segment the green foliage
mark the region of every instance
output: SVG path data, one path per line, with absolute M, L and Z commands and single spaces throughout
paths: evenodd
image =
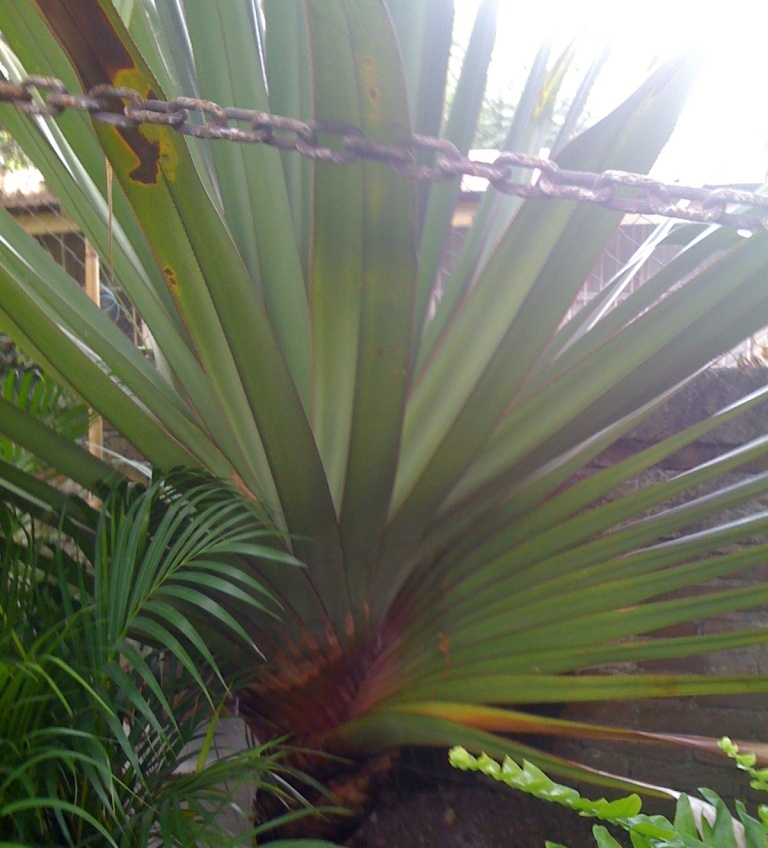
M 216 726 L 224 719 L 236 673 L 211 645 L 244 641 L 256 659 L 259 653 L 226 608 L 226 599 L 234 599 L 257 615 L 275 614 L 267 592 L 231 561 L 244 552 L 269 558 L 268 534 L 251 507 L 230 497 L 225 507 L 211 504 L 220 486 L 178 477 L 156 482 L 148 489 L 123 488 L 107 493 L 92 532 L 75 539 L 54 528 L 45 529 L 4 505 L 0 510 L 0 760 L 0 840 L 4 844 L 35 845 L 186 846 L 251 844 L 246 809 L 244 835 L 234 837 L 220 814 L 233 808 L 233 794 L 239 784 L 258 781 L 262 790 L 290 798 L 301 777 L 285 763 L 285 749 L 275 744 L 257 745 L 214 759 Z
M 203 470 L 260 506 L 280 532 L 271 549 L 304 563 L 303 570 L 241 550 L 237 567 L 271 592 L 283 615 L 254 614 L 251 584 L 217 601 L 265 655 L 266 662 L 240 637 L 227 651 L 231 665 L 254 673 L 240 703 L 258 738 L 289 735 L 304 747 L 361 757 L 404 744 L 475 746 L 496 755 L 511 753 L 572 775 L 575 766 L 517 741 L 521 734 L 581 734 L 630 740 L 634 731 L 533 716 L 526 704 L 767 690 L 765 676 L 667 674 L 653 663 L 765 641 L 765 630 L 668 637 L 671 627 L 766 603 L 768 586 L 724 590 L 731 577 L 765 561 L 766 545 L 736 546 L 766 529 L 765 515 L 733 522 L 717 516 L 768 491 L 767 474 L 718 488 L 747 463 L 765 463 L 768 442 L 761 439 L 646 489 L 628 484 L 669 456 L 768 398 L 765 389 L 595 474 L 595 460 L 725 350 L 768 323 L 768 235 L 699 228 L 675 260 L 628 294 L 633 279 L 662 233 L 608 284 L 605 294 L 579 313 L 570 308 L 622 216 L 596 205 L 485 194 L 456 259 L 447 269 L 459 183 L 417 184 L 375 160 L 336 166 L 275 147 L 193 139 L 153 123 L 124 130 L 76 111 L 34 120 L 0 103 L 1 119 L 43 173 L 47 184 L 111 270 L 114 284 L 146 322 L 155 346 L 152 356 L 135 347 L 5 209 L 0 221 L 0 326 L 49 374 L 103 416 L 161 473 L 179 467 Z M 165 101 L 182 94 L 226 105 L 359 129 L 378 145 L 441 132 L 454 18 L 451 0 L 180 0 L 176 2 L 89 0 L 2 0 L 0 60 L 14 81 L 32 73 L 60 78 L 72 92 L 113 83 Z M 550 139 L 563 91 L 575 92 L 553 146 L 563 169 L 648 171 L 671 134 L 696 71 L 691 56 L 669 61 L 611 113 L 576 136 L 595 75 L 612 71 L 599 56 L 579 75 L 570 49 L 554 58 L 542 47 L 526 78 L 503 146 L 534 156 Z M 495 44 L 498 0 L 482 0 L 442 133 L 463 153 L 472 145 Z M 0 430 L 91 493 L 119 472 L 0 398 Z M 195 626 L 210 613 L 202 572 L 186 570 L 163 589 L 168 631 Z M 0 463 L 0 497 L 40 516 L 63 509 L 59 491 Z M 96 532 L 86 502 L 63 515 L 68 534 Z M 142 619 L 141 638 L 161 642 L 157 621 Z M 231 641 L 207 629 L 198 653 Z M 213 511 L 204 526 L 211 533 L 231 515 Z M 642 665 L 648 674 L 605 674 L 605 669 Z M 510 176 L 530 182 L 533 172 L 518 168 Z
M 745 754 L 739 753 L 739 747 L 727 737 L 723 737 L 718 744 L 727 756 L 734 760 L 739 769 L 746 772 L 750 778 L 750 786 L 755 789 L 768 792 L 768 768 L 755 768 L 757 759 L 755 754 L 750 752 Z M 768 806 L 761 804 L 758 808 L 758 814 L 764 827 L 768 833 Z
M 476 757 L 458 745 L 449 751 L 449 761 L 454 767 L 467 771 L 478 771 L 513 788 L 526 792 L 540 799 L 565 806 L 583 816 L 599 819 L 625 831 L 630 835 L 633 848 L 750 848 L 765 848 L 768 831 L 768 825 L 762 812 L 760 821 L 748 815 L 742 802 L 736 801 L 736 809 L 743 832 L 743 842 L 736 822 L 719 796 L 707 788 L 699 790 L 707 805 L 682 793 L 679 797 L 673 822 L 660 815 L 649 816 L 641 812 L 642 802 L 636 794 L 610 801 L 604 799 L 592 800 L 585 798 L 573 788 L 556 783 L 532 763 L 524 761 L 521 767 L 507 756 L 501 764 L 486 755 Z M 603 825 L 594 825 L 593 832 L 598 848 L 620 848 L 620 844 Z M 721 746 L 742 767 L 749 771 L 755 755 L 739 755 L 737 747 L 724 738 Z M 547 841 L 547 848 L 563 848 Z
M 69 392 L 58 385 L 18 351 L 7 339 L 0 338 L 0 396 L 36 420 L 69 439 L 76 440 L 86 434 L 88 427 L 88 411 L 86 405 L 79 401 Z M 0 459 L 26 471 L 40 473 L 42 466 L 33 452 L 25 450 L 8 438 L 0 437 Z

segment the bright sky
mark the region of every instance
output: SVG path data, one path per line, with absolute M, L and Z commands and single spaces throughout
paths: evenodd
M 768 180 L 768 63 L 765 59 L 768 27 L 768 3 L 762 0 L 644 0 L 630 3 L 626 0 L 553 0 L 538 3 L 500 0 L 500 26 L 491 84 L 502 88 L 505 80 L 521 78 L 521 65 L 528 65 L 538 43 L 550 35 L 562 46 L 577 33 L 583 39 L 585 51 L 597 51 L 605 40 L 613 46 L 613 55 L 600 88 L 596 88 L 589 109 L 598 115 L 630 92 L 654 59 L 669 57 L 693 44 L 705 50 L 705 66 L 675 133 L 652 173 L 660 179 L 695 184 L 756 183 Z M 456 0 L 458 31 L 468 31 L 478 0 Z

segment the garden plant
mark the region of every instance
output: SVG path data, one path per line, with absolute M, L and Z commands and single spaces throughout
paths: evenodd
M 8 338 L 0 336 L 0 395 L 12 406 L 19 407 L 36 419 L 41 420 L 50 428 L 71 439 L 78 439 L 86 434 L 88 426 L 88 410 L 86 405 L 64 390 L 15 349 Z M 7 438 L 0 437 L 0 458 L 11 465 L 32 471 L 38 466 L 36 457 Z
M 521 733 L 634 739 L 638 731 L 535 715 L 536 703 L 765 691 L 766 677 L 666 673 L 656 662 L 766 641 L 766 630 L 644 637 L 671 626 L 765 603 L 768 587 L 703 590 L 682 601 L 667 596 L 764 562 L 767 545 L 731 546 L 765 531 L 768 517 L 716 522 L 721 511 L 768 491 L 768 474 L 718 488 L 719 477 L 768 455 L 764 438 L 643 490 L 613 491 L 684 446 L 768 398 L 765 389 L 592 475 L 589 465 L 719 355 L 768 323 L 768 235 L 691 224 L 678 232 L 681 254 L 629 295 L 627 287 L 653 245 L 644 248 L 591 305 L 573 315 L 570 306 L 623 214 L 584 202 L 510 197 L 488 188 L 455 261 L 446 260 L 459 182 L 419 182 L 379 161 L 314 162 L 290 146 L 343 148 L 337 128 L 387 146 L 417 134 L 449 140 L 464 154 L 471 146 L 496 32 L 496 2 L 481 2 L 447 119 L 442 119 L 454 15 L 450 0 L 175 0 L 6 0 L 0 5 L 1 63 L 14 82 L 42 73 L 76 94 L 107 84 L 123 88 L 92 102 L 115 118 L 140 98 L 163 101 L 186 95 L 189 126 L 222 125 L 221 105 L 320 123 L 297 136 L 274 122 L 269 145 L 189 137 L 153 122 L 120 127 L 73 108 L 46 118 L 3 104 L 1 119 L 101 256 L 119 290 L 147 325 L 152 350 L 138 350 L 6 211 L 0 211 L 0 329 L 118 430 L 155 469 L 199 468 L 245 493 L 279 529 L 281 546 L 306 567 L 288 568 L 245 554 L 238 563 L 281 604 L 280 616 L 251 615 L 252 597 L 230 597 L 225 607 L 265 655 L 262 666 L 240 641 L 230 646 L 229 661 L 254 675 L 239 696 L 239 709 L 260 740 L 288 735 L 296 745 L 359 759 L 403 745 L 450 745 L 528 759 L 558 774 L 585 776 L 583 767 L 530 746 Z M 570 105 L 551 153 L 562 169 L 648 171 L 668 140 L 695 75 L 696 59 L 685 56 L 660 66 L 612 112 L 572 138 L 604 56 L 574 81 L 574 47 L 556 55 L 544 44 L 530 68 L 504 148 L 537 155 L 566 85 Z M 0 427 L 6 435 L 88 491 L 123 473 L 0 399 Z M 0 490 L 7 501 L 41 515 L 58 505 L 60 494 L 37 478 L 3 463 Z M 648 674 L 602 673 L 608 665 L 643 661 Z M 60 85 L 40 80 L 28 89 L 36 103 Z M 416 165 L 434 157 L 424 146 L 412 150 Z M 685 506 L 661 508 L 689 492 Z
M 546 801 L 564 806 L 583 816 L 607 822 L 629 834 L 634 848 L 764 848 L 768 839 L 768 806 L 759 805 L 757 818 L 749 815 L 742 800 L 735 803 L 738 820 L 734 819 L 723 800 L 714 792 L 705 788 L 698 790 L 705 801 L 679 793 L 673 822 L 661 815 L 642 814 L 642 802 L 637 794 L 609 801 L 605 799 L 590 800 L 571 787 L 557 784 L 533 764 L 524 761 L 521 767 L 507 756 L 501 765 L 486 755 L 475 757 L 458 745 L 449 752 L 449 760 L 454 767 L 467 771 L 478 771 L 500 782 Z M 756 758 L 752 753 L 743 754 L 731 740 L 725 737 L 718 742 L 721 749 L 749 774 L 752 788 L 767 790 L 766 769 L 754 769 Z M 603 824 L 595 824 L 592 829 L 598 848 L 622 848 L 620 844 Z M 558 844 L 546 841 L 547 848 L 564 848 Z
M 214 757 L 218 744 L 216 733 L 227 699 L 240 675 L 227 666 L 226 654 L 211 645 L 241 640 L 259 662 L 258 650 L 223 606 L 227 596 L 246 596 L 254 615 L 275 614 L 268 594 L 228 560 L 239 552 L 283 561 L 287 558 L 269 547 L 269 535 L 242 495 L 213 507 L 208 498 L 221 487 L 199 478 L 181 491 L 172 482 L 156 480 L 150 487 L 122 487 L 107 494 L 97 521 L 90 526 L 71 515 L 71 537 L 60 527 L 47 527 L 5 506 L 0 512 L 0 621 L 0 841 L 5 845 L 186 846 L 249 845 L 268 828 L 253 831 L 248 804 L 237 813 L 233 794 L 239 785 L 258 781 L 263 792 L 298 798 L 302 779 L 289 767 L 283 747 L 268 743 Z

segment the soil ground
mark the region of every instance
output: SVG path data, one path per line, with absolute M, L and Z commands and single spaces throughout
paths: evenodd
M 432 768 L 422 755 L 415 763 L 406 757 L 379 788 L 372 808 L 359 828 L 346 843 L 353 848 L 544 848 L 546 840 L 573 848 L 596 848 L 592 828 L 595 820 L 580 817 L 568 809 L 536 799 L 529 795 L 500 785 L 484 775 L 458 772 L 435 761 Z M 600 797 L 600 789 L 579 787 L 591 797 Z M 628 844 L 622 833 L 611 832 L 622 844 Z

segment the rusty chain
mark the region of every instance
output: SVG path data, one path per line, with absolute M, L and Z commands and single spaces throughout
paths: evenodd
M 71 94 L 60 79 L 32 75 L 17 84 L 0 81 L 0 100 L 32 116 L 56 117 L 66 110 L 86 110 L 93 119 L 120 127 L 134 127 L 144 124 L 166 125 L 181 134 L 204 139 L 219 139 L 248 144 L 261 144 L 292 151 L 315 161 L 340 165 L 360 160 L 372 160 L 386 164 L 401 175 L 415 181 L 442 182 L 467 176 L 485 179 L 500 193 L 527 198 L 553 198 L 595 203 L 615 211 L 667 217 L 701 223 L 725 225 L 750 230 L 768 229 L 768 195 L 726 188 L 715 189 L 664 183 L 640 174 L 611 170 L 600 173 L 562 169 L 553 160 L 512 152 L 500 152 L 493 162 L 479 162 L 462 155 L 452 143 L 437 138 L 415 135 L 396 144 L 385 144 L 368 139 L 357 127 L 323 122 L 310 123 L 254 110 L 222 106 L 207 100 L 179 96 L 168 101 L 143 98 L 135 89 L 105 85 L 96 86 L 83 95 Z M 432 153 L 433 165 L 419 164 L 415 154 L 420 151 Z M 520 169 L 533 172 L 528 182 L 520 182 Z M 321 141 L 321 137 L 336 138 L 332 147 Z

